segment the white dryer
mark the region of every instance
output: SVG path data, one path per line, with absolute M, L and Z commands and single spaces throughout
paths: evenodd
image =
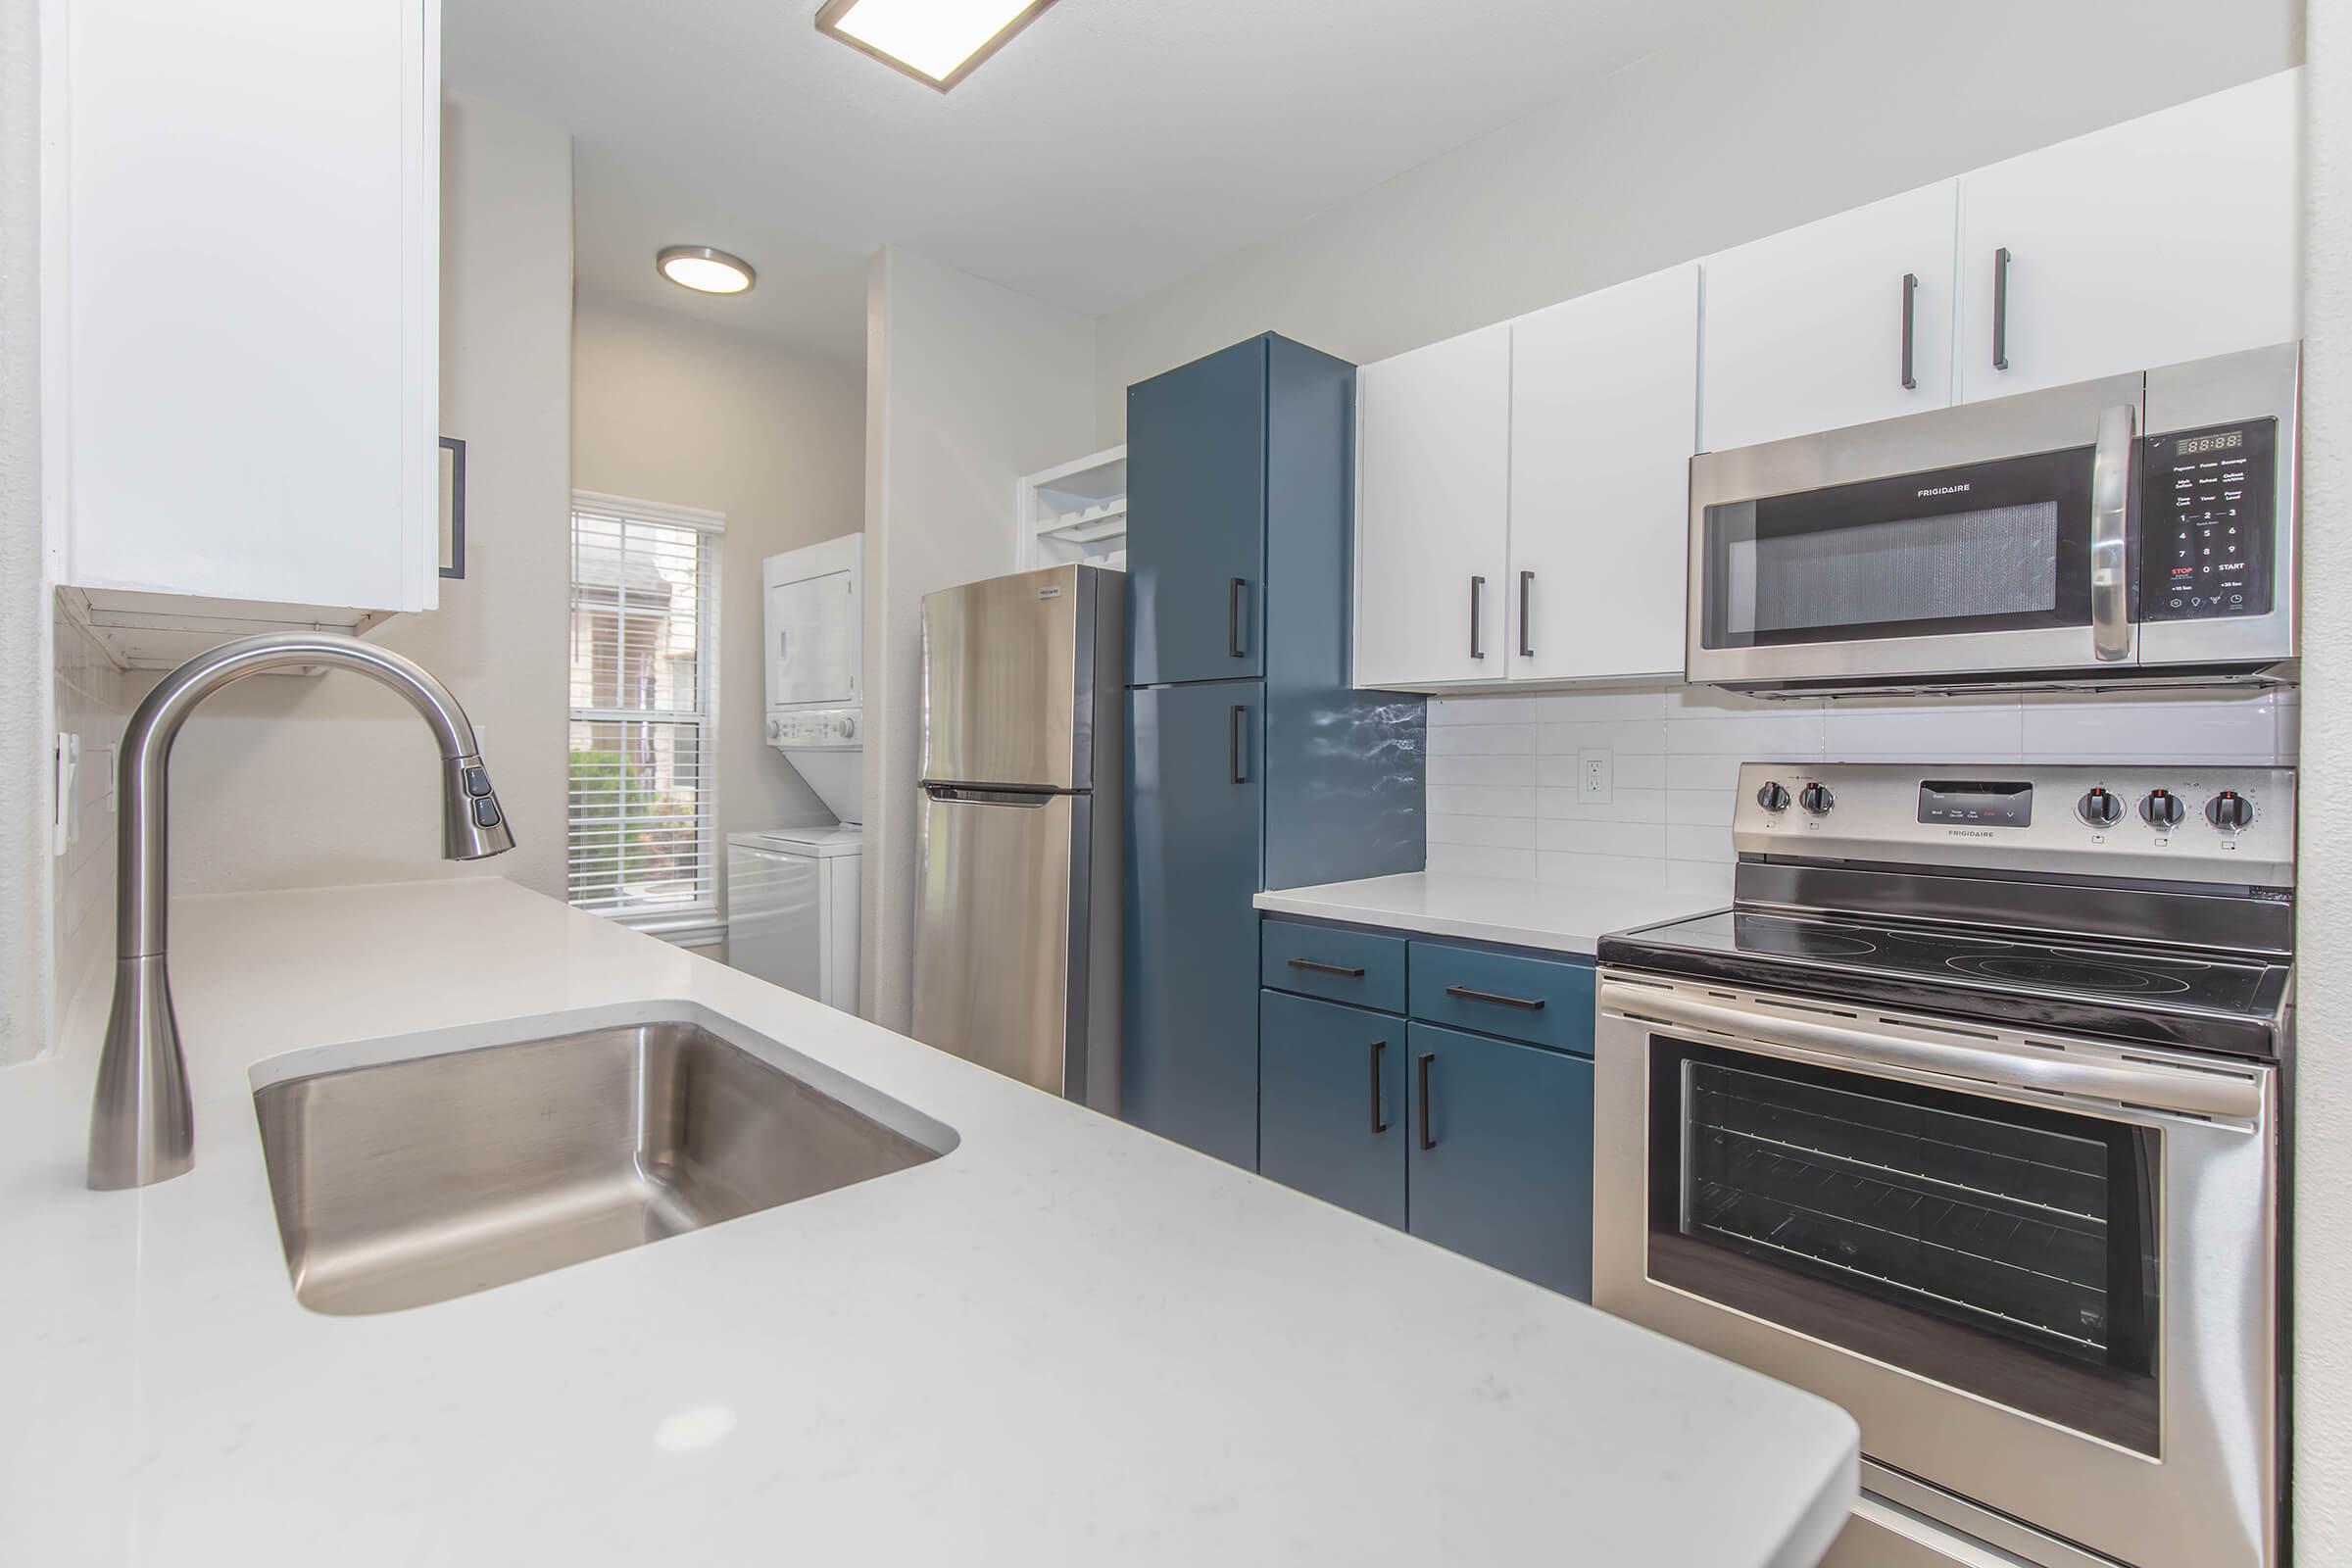
M 779 751 L 844 825 L 861 822 L 862 712 L 862 534 L 858 532 L 763 561 L 765 669 L 765 742 Z
M 858 1011 L 860 829 L 853 826 L 739 832 L 729 835 L 727 895 L 728 961 L 732 966 L 848 1012 Z

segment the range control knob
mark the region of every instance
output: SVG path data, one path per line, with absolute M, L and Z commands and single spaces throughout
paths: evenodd
M 1756 797 L 1757 804 L 1768 812 L 1778 813 L 1786 810 L 1790 803 L 1790 794 L 1779 781 L 1768 781 L 1758 791 Z
M 2093 787 L 2080 799 L 2077 807 L 2078 814 L 2083 822 L 2096 828 L 2115 824 L 2125 812 L 2125 805 L 2121 798 L 2102 787 Z
M 2235 831 L 2246 827 L 2254 818 L 2253 803 L 2234 791 L 2223 790 L 2206 805 L 2206 815 L 2212 825 L 2224 831 Z
M 1806 784 L 1798 794 L 1798 803 L 1805 811 L 1817 815 L 1826 814 L 1834 808 L 1835 800 L 1832 790 L 1818 782 Z
M 2141 801 L 2139 810 L 2144 821 L 2160 830 L 2180 824 L 2185 813 L 2185 809 L 2179 797 L 2164 789 L 2158 788 L 2149 792 Z

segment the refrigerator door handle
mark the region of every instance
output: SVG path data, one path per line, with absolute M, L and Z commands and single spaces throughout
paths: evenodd
M 1053 791 L 994 789 L 984 787 L 927 783 L 921 787 L 929 798 L 939 802 L 1004 806 L 1038 809 L 1066 792 Z

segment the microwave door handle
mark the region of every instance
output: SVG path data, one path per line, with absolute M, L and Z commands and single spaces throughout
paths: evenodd
M 2129 603 L 2128 533 L 2133 449 L 2135 445 L 2135 409 L 2127 403 L 2108 408 L 2101 414 L 2094 451 L 2091 493 L 2090 582 L 2091 625 L 2094 657 L 2100 663 L 2127 661 L 2132 652 Z

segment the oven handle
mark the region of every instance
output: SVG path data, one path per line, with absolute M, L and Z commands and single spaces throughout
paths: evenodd
M 2123 1102 L 2159 1111 L 2253 1120 L 2263 1112 L 2264 1090 L 2259 1078 L 2220 1069 L 2208 1071 L 2110 1059 L 2093 1062 L 2056 1053 L 2022 1055 L 1699 1004 L 1648 990 L 1618 990 L 1603 1004 L 1636 1020 L 1677 1024 L 1765 1046 L 1785 1043 L 1817 1061 L 1821 1054 L 1905 1068 L 1949 1079 L 1960 1092 L 1981 1091 L 1984 1084 Z
M 2094 450 L 2091 498 L 2090 595 L 2094 658 L 2101 662 L 2129 660 L 2132 649 L 2129 598 L 2128 536 L 2135 417 L 2134 407 L 2123 403 L 2101 413 Z

